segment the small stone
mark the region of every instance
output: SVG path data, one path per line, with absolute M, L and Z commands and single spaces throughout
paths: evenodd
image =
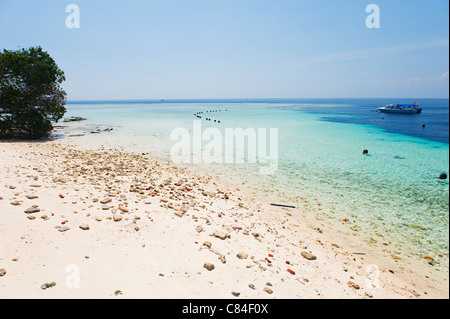
M 205 263 L 203 267 L 209 271 L 211 271 L 215 269 L 215 266 L 213 264 L 209 263 Z
M 47 288 L 51 288 L 55 286 L 56 286 L 56 282 L 52 282 L 48 283 L 43 283 L 45 284 L 41 285 L 41 289 L 44 290 L 49 289 Z
M 200 233 L 204 231 L 203 227 L 199 225 L 195 228 L 198 233 Z
M 13 201 L 12 200 L 11 205 L 16 206 L 22 205 L 21 204 L 21 202 L 19 201 Z
M 180 213 L 181 212 L 184 214 L 188 212 L 189 210 L 189 206 L 185 204 L 183 204 L 180 209 Z
M 226 233 L 219 231 L 217 231 L 213 233 L 213 237 L 214 236 L 223 240 L 227 238 L 228 237 L 230 236 Z
M 38 206 L 37 205 L 33 205 L 33 206 L 29 208 L 24 211 L 26 214 L 30 214 L 40 212 L 40 210 Z
M 421 295 L 414 290 L 410 289 L 406 290 L 411 293 L 411 294 L 417 298 L 421 296 Z
M 354 289 L 359 290 L 360 288 L 360 286 L 353 282 L 350 281 L 347 283 L 349 287 Z
M 179 217 L 181 217 L 179 218 L 183 217 L 184 213 L 180 211 L 176 211 L 174 214 Z
M 233 291 L 231 292 L 233 296 L 238 297 L 240 296 L 240 292 Z
M 99 202 L 102 204 L 107 204 L 111 202 L 113 200 L 110 198 L 106 198 L 102 200 Z
M 110 208 L 111 207 L 107 205 L 103 205 L 102 208 L 102 210 L 109 210 Z
M 90 229 L 89 225 L 85 224 L 83 224 L 79 226 L 80 229 L 85 230 L 89 230 Z
M 244 252 L 241 252 L 237 254 L 237 258 L 242 259 L 246 259 L 248 258 L 248 254 Z
M 224 264 L 226 263 L 226 259 L 225 255 L 219 255 L 218 259 Z
M 123 213 L 128 213 L 129 211 L 130 210 L 123 205 L 119 205 L 119 207 L 118 207 L 120 211 L 125 212 Z
M 118 215 L 114 215 L 113 218 L 114 221 L 117 222 L 122 220 L 122 216 Z
M 304 251 L 302 251 L 301 254 L 305 259 L 310 260 L 316 260 L 317 258 L 316 256 L 308 252 Z
M 26 217 L 30 220 L 33 220 L 37 217 L 30 215 Z
M 71 229 L 67 226 L 56 226 L 59 232 L 64 232 L 69 230 Z
M 117 290 L 114 292 L 115 296 L 122 295 L 123 294 L 121 290 Z
M 210 248 L 212 247 L 212 243 L 208 241 L 205 241 L 203 244 L 203 246 L 207 246 L 205 247 Z
M 5 269 L 0 269 L 0 277 L 1 277 L 5 276 L 7 272 L 6 271 Z
M 30 200 L 35 199 L 37 199 L 39 197 L 35 195 L 26 195 L 25 197 Z
M 272 294 L 273 292 L 273 291 L 270 287 L 266 287 L 262 290 L 265 292 L 269 294 Z
M 255 290 L 255 285 L 253 284 L 249 284 L 248 287 L 253 290 Z

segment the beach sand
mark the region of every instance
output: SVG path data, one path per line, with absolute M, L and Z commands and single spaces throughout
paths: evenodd
M 331 225 L 300 210 L 270 206 L 272 199 L 232 185 L 225 185 L 219 178 L 188 170 L 154 158 L 104 149 L 94 150 L 68 144 L 62 140 L 44 142 L 0 142 L 0 298 L 186 298 L 191 299 L 296 298 L 448 298 L 448 276 L 431 268 L 410 269 L 407 261 L 399 260 L 367 245 L 344 225 Z

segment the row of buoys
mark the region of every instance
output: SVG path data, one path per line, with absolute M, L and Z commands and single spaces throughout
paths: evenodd
M 446 180 L 448 177 L 449 176 L 445 173 L 441 173 L 438 178 L 441 180 Z M 362 155 L 368 155 L 369 153 L 368 149 L 364 149 L 362 153 L 364 154 Z M 401 159 L 406 159 L 398 156 L 397 156 L 394 158 Z
M 208 113 L 208 112 L 211 113 L 216 112 L 220 112 L 223 110 L 210 110 L 205 112 Z M 227 111 L 227 110 L 228 109 L 224 110 Z
M 225 111 L 225 112 L 229 110 L 226 109 L 224 110 L 210 110 L 206 111 L 206 113 L 210 113 L 219 112 Z M 204 114 L 203 110 L 202 112 L 200 112 L 194 113 L 194 116 L 200 119 L 202 119 L 202 116 L 199 115 Z M 216 123 L 221 123 L 221 121 L 219 120 L 213 120 L 210 118 L 204 118 L 208 121 L 214 121 Z

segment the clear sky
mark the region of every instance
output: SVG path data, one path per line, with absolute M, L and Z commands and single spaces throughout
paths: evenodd
M 401 97 L 420 98 L 449 96 L 449 0 L 180 0 L 0 0 L 0 49 L 12 50 L 40 45 L 49 52 L 66 74 L 64 86 L 70 100 L 228 98 L 288 98 Z M 77 4 L 80 10 L 80 29 L 66 28 L 66 5 Z M 366 6 L 376 3 L 380 9 L 380 28 L 366 28 Z

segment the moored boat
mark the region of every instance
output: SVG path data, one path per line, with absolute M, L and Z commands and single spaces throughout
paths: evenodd
M 422 112 L 422 108 L 419 108 L 419 103 L 416 102 L 412 104 L 389 104 L 383 107 L 378 108 L 378 112 L 379 111 L 383 113 L 387 113 L 408 114 L 417 114 Z

